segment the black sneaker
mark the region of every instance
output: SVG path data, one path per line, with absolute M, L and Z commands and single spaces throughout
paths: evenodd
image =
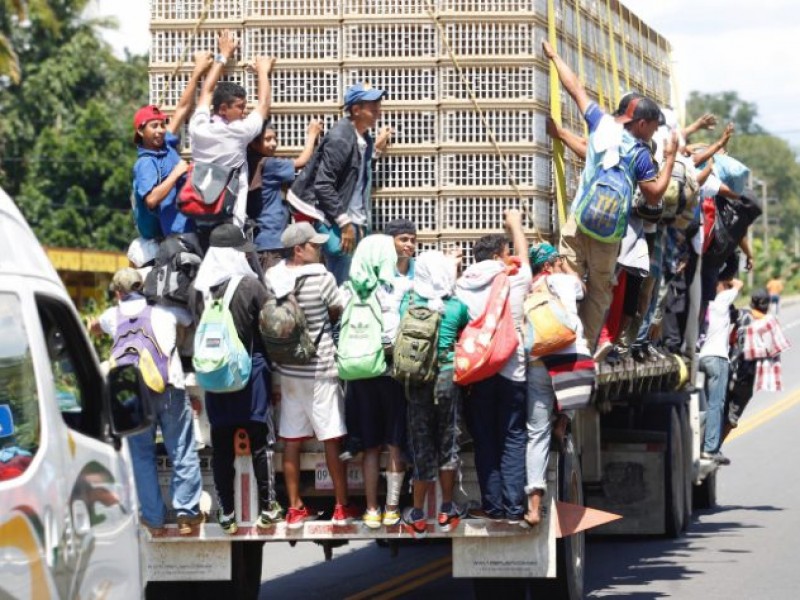
M 474 509 L 470 509 L 468 512 L 468 517 L 474 519 L 478 519 L 495 522 L 503 522 L 507 520 L 505 518 L 503 514 L 497 515 L 490 513 L 481 508 Z
M 260 529 L 268 529 L 274 527 L 279 522 L 283 521 L 285 518 L 285 513 L 283 508 L 277 501 L 273 501 L 270 505 L 269 509 L 263 510 L 260 513 L 259 517 L 256 522 L 256 527 Z
M 224 532 L 229 535 L 235 534 L 238 530 L 238 526 L 235 519 L 235 513 L 231 513 L 230 515 L 223 515 L 222 510 L 220 509 L 217 516 L 218 522 L 223 531 Z

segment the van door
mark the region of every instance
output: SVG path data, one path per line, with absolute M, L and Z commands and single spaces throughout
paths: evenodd
M 40 375 L 35 368 L 38 334 L 38 323 L 35 311 L 30 308 L 31 293 L 22 296 L 11 290 L 19 288 L 19 278 L 0 277 L 0 598 L 54 598 L 58 595 L 51 568 L 55 563 L 54 554 L 46 551 L 47 541 L 60 531 L 55 515 L 64 514 L 66 505 L 60 492 L 62 486 L 60 481 L 62 446 L 58 441 L 58 433 L 66 428 L 51 427 L 53 411 L 43 393 Z
M 120 450 L 112 443 L 106 414 L 103 408 L 103 394 L 108 393 L 93 350 L 73 306 L 56 294 L 36 293 L 34 298 L 48 359 L 50 394 L 56 399 L 60 416 L 67 431 L 61 474 L 66 484 L 67 512 L 64 516 L 64 534 L 57 540 L 59 564 L 53 570 L 61 597 L 95 597 L 124 598 L 137 597 L 141 588 L 141 573 L 138 540 L 137 504 L 131 463 L 126 449 Z

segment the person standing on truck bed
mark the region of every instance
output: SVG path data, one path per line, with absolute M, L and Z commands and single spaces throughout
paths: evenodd
M 290 216 L 283 198 L 283 189 L 295 180 L 297 170 L 303 168 L 312 156 L 318 139 L 324 128 L 318 120 L 311 120 L 308 126 L 305 145 L 301 154 L 294 159 L 280 158 L 275 156 L 278 145 L 278 140 L 274 124 L 270 118 L 264 121 L 261 133 L 248 145 L 247 156 L 250 185 L 248 193 L 247 216 L 255 222 L 254 240 L 263 272 L 281 262 L 283 248 L 280 237 L 288 225 Z
M 723 465 L 730 464 L 730 460 L 719 451 L 722 442 L 723 416 L 726 394 L 728 387 L 729 361 L 729 342 L 731 321 L 730 309 L 743 285 L 742 281 L 734 279 L 718 281 L 716 298 L 708 305 L 708 326 L 706 338 L 699 354 L 700 368 L 705 374 L 705 387 L 708 406 L 706 414 L 704 438 L 701 457 Z
M 400 305 L 405 294 L 412 288 L 415 275 L 416 224 L 402 217 L 388 222 L 384 229 L 384 234 L 391 237 L 397 259 L 381 257 L 377 251 L 364 256 L 363 260 L 356 259 L 356 267 L 352 270 L 350 282 L 356 289 L 364 289 L 373 278 L 366 273 L 374 272 L 382 262 L 391 260 L 391 267 L 387 268 L 387 281 L 378 283 L 375 293 L 381 312 L 381 340 L 386 353 L 387 370 L 380 376 L 348 382 L 345 404 L 348 435 L 345 447 L 350 458 L 363 450 L 362 465 L 365 482 L 366 510 L 363 516 L 364 526 L 375 529 L 398 524 L 401 518 L 399 501 L 406 468 L 404 453 L 407 438 L 406 399 L 402 384 L 389 376 L 392 362 L 392 351 L 400 323 Z M 386 470 L 387 493 L 383 513 L 378 500 L 381 449 L 388 448 L 389 459 Z
M 193 527 L 205 521 L 198 506 L 203 486 L 194 435 L 192 410 L 184 388 L 184 375 L 176 347 L 177 327 L 192 325 L 192 315 L 185 309 L 176 307 L 150 306 L 141 292 L 143 284 L 140 274 L 132 268 L 124 268 L 114 274 L 111 285 L 119 306 L 107 309 L 97 320 L 90 322 L 89 329 L 94 334 L 105 333 L 113 337 L 112 360 L 120 355 L 114 350 L 125 351 L 126 339 L 137 337 L 136 330 L 154 346 L 154 351 L 165 359 L 166 387 L 161 394 L 151 390 L 150 399 L 155 411 L 155 420 L 150 429 L 128 439 L 142 516 L 142 523 L 154 534 L 162 533 L 167 513 L 158 479 L 156 456 L 156 424 L 160 427 L 169 460 L 172 464 L 172 505 L 177 513 L 178 532 L 182 535 L 192 534 Z M 131 341 L 130 349 L 135 347 Z
M 595 373 L 594 364 L 583 334 L 583 327 L 578 316 L 577 302 L 584 297 L 585 286 L 551 244 L 544 242 L 531 248 L 530 257 L 533 279 L 532 287 L 535 291 L 538 285 L 545 285 L 551 294 L 558 298 L 569 316 L 576 335 L 575 342 L 564 348 L 546 355 L 537 356 L 532 353 L 528 358 L 527 371 L 527 406 L 526 493 L 528 497 L 528 507 L 523 520 L 530 527 L 538 525 L 541 520 L 542 499 L 547 489 L 546 477 L 551 441 L 551 433 L 555 430 L 556 437 L 563 441 L 569 421 L 569 411 L 560 412 L 553 427 L 551 422 L 557 401 L 565 402 L 565 397 L 575 405 L 588 404 L 593 387 Z M 553 378 L 558 378 L 558 399 Z
M 383 128 L 375 142 L 368 131 L 375 126 L 381 115 L 381 101 L 387 95 L 385 91 L 372 88 L 368 83 L 362 82 L 348 89 L 344 98 L 346 117 L 339 120 L 325 136 L 313 158 L 297 178 L 287 195 L 287 201 L 296 212 L 296 220 L 314 220 L 318 231 L 331 235 L 323 250 L 328 268 L 334 275 L 339 286 L 347 280 L 354 249 L 370 228 L 371 213 L 372 159 L 379 157 L 388 143 L 391 132 L 390 128 Z
M 134 217 L 140 236 L 145 239 L 156 239 L 172 234 L 184 234 L 195 231 L 195 223 L 179 212 L 177 205 L 177 193 L 183 183 L 188 165 L 180 156 L 180 129 L 193 109 L 195 94 L 199 80 L 208 71 L 212 64 L 211 52 L 196 52 L 194 62 L 194 68 L 171 118 L 154 105 L 146 105 L 137 110 L 134 117 L 134 139 L 138 156 L 133 168 Z
M 233 277 L 239 281 L 230 301 L 229 307 L 238 337 L 249 352 L 252 363 L 250 377 L 245 387 L 239 391 L 223 393 L 205 392 L 206 410 L 211 428 L 211 444 L 213 448 L 212 471 L 219 504 L 218 521 L 224 532 L 232 534 L 238 530 L 234 508 L 234 463 L 235 459 L 234 436 L 238 429 L 246 430 L 250 443 L 251 454 L 258 492 L 260 514 L 256 522 L 258 528 L 268 529 L 283 518 L 283 510 L 274 500 L 271 490 L 270 460 L 268 443 L 269 427 L 268 423 L 271 418 L 270 391 L 270 375 L 259 330 L 259 312 L 267 298 L 267 290 L 249 265 L 245 253 L 254 251 L 254 245 L 247 240 L 239 227 L 231 222 L 217 225 L 210 233 L 208 249 L 199 270 L 194 284 L 198 294 L 193 295 L 190 305 L 199 321 L 205 307 L 205 297 L 216 299 L 224 297 Z
M 239 41 L 226 30 L 219 35 L 219 53 L 215 56 L 213 65 L 204 80 L 197 108 L 189 123 L 190 144 L 193 161 L 213 164 L 232 169 L 238 169 L 238 194 L 233 212 L 233 222 L 242 229 L 245 225 L 249 182 L 246 162 L 248 145 L 261 133 L 264 120 L 268 117 L 271 105 L 271 91 L 270 76 L 275 64 L 275 58 L 262 56 L 256 58 L 252 67 L 256 72 L 258 80 L 257 105 L 251 113 L 247 114 L 247 92 L 242 86 L 231 82 L 218 82 L 226 64 L 233 56 L 238 46 Z
M 456 528 L 464 514 L 464 509 L 453 502 L 453 493 L 460 464 L 459 445 L 463 410 L 461 387 L 455 384 L 453 377 L 454 346 L 458 335 L 469 322 L 469 314 L 466 305 L 454 296 L 459 258 L 448 256 L 439 251 L 426 251 L 418 257 L 413 288 L 404 297 L 398 314 L 405 315 L 410 307 L 423 306 L 440 314 L 435 352 L 436 375 L 428 384 L 410 385 L 407 389 L 407 413 L 409 446 L 413 468 L 413 506 L 404 511 L 403 519 L 416 535 L 425 535 L 427 528 L 425 509 L 426 498 L 437 478 L 441 487 L 442 501 L 437 516 L 437 523 L 441 531 L 449 532 Z
M 518 524 L 523 519 L 524 509 L 527 386 L 526 381 L 526 362 L 522 341 L 520 338 L 516 350 L 497 374 L 473 384 L 465 399 L 465 420 L 474 441 L 475 463 L 481 494 L 481 508 L 469 513 L 473 517 L 497 520 L 507 519 Z M 490 234 L 479 239 L 473 246 L 473 254 L 476 262 L 468 267 L 457 281 L 456 297 L 468 306 L 470 320 L 474 320 L 484 312 L 495 276 L 505 272 L 512 261 L 519 260 L 519 269 L 508 276 L 510 287 L 508 301 L 519 339 L 523 318 L 523 303 L 530 287 L 532 277 L 528 255 L 528 245 L 523 231 L 520 211 L 512 208 L 505 213 L 505 226 L 511 236 L 515 254 L 513 259 L 509 252 L 509 238 L 501 234 Z
M 339 458 L 341 438 L 346 434 L 343 393 L 334 359 L 334 345 L 331 333 L 332 324 L 339 321 L 343 307 L 341 297 L 333 276 L 321 263 L 321 249 L 329 236 L 315 231 L 311 224 L 303 222 L 289 225 L 280 237 L 288 257 L 268 270 L 265 276 L 268 284 L 279 300 L 293 294 L 305 317 L 309 337 L 316 341 L 317 353 L 307 364 L 277 365 L 281 378 L 281 404 L 279 434 L 284 441 L 283 470 L 289 501 L 287 523 L 288 529 L 301 529 L 305 521 L 313 519 L 316 515 L 306 507 L 300 495 L 300 455 L 302 441 L 315 437 L 324 444 L 327 469 L 332 479 L 336 503 L 332 520 L 335 525 L 346 525 L 354 515 L 348 512 L 347 485 L 345 465 Z
M 621 166 L 638 186 L 649 206 L 657 207 L 669 183 L 675 158 L 675 136 L 670 137 L 665 152 L 665 164 L 659 175 L 646 146 L 659 126 L 661 111 L 654 101 L 645 97 L 632 98 L 627 105 L 625 113 L 611 117 L 605 114 L 596 103 L 592 102 L 577 77 L 548 42 L 543 42 L 544 53 L 554 63 L 563 86 L 576 102 L 588 125 L 590 134 L 587 147 L 587 161 L 578 191 L 571 206 L 571 214 L 561 233 L 560 253 L 580 277 L 586 276 L 587 296 L 580 309 L 590 350 L 594 351 L 597 339 L 612 298 L 611 292 L 612 280 L 620 244 L 618 235 L 625 232 L 624 226 L 615 228 L 615 234 L 603 235 L 595 232 L 591 235 L 579 225 L 576 210 L 588 202 L 598 180 L 611 170 Z M 633 198 L 634 188 L 626 188 L 624 197 L 617 206 L 609 205 L 604 209 L 617 211 L 605 216 L 620 225 L 626 222 Z M 604 199 L 598 194 L 598 203 Z

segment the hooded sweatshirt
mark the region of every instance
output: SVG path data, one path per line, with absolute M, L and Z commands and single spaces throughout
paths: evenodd
M 489 292 L 495 276 L 501 272 L 505 271 L 506 267 L 501 261 L 491 259 L 475 263 L 466 269 L 456 284 L 456 297 L 468 306 L 470 320 L 476 319 L 484 310 L 489 298 Z M 523 306 L 524 300 L 530 288 L 532 277 L 530 265 L 526 263 L 514 274 L 509 276 L 510 289 L 509 300 L 512 314 L 517 330 L 519 342 L 516 353 L 510 357 L 505 366 L 501 369 L 500 374 L 508 379 L 518 382 L 525 382 L 526 370 L 524 347 L 520 333 L 524 316 Z

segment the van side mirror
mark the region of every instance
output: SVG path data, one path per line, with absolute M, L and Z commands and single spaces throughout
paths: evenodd
M 112 432 L 119 437 L 134 435 L 148 429 L 153 421 L 153 414 L 149 391 L 143 381 L 139 370 L 133 365 L 125 365 L 109 370 L 108 379 L 110 392 L 109 397 L 109 413 L 111 417 Z

